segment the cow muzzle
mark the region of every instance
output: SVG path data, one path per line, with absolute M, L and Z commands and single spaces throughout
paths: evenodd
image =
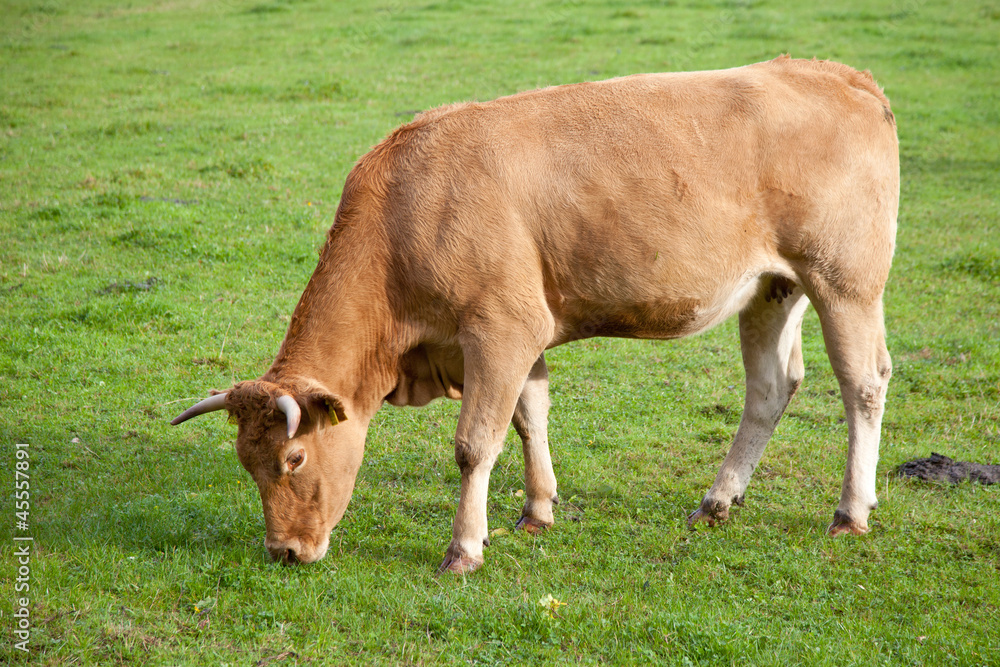
M 310 563 L 315 562 L 323 558 L 327 551 L 329 542 L 327 538 L 322 544 L 314 546 L 301 540 L 292 538 L 284 541 L 275 541 L 265 540 L 265 546 L 273 561 L 286 565 L 295 565 L 301 563 Z

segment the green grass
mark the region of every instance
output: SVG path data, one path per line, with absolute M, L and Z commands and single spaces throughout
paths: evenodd
M 298 664 L 610 663 L 615 664 L 1000 664 L 1000 530 L 997 489 L 967 484 L 950 487 L 898 480 L 892 472 L 899 463 L 937 451 L 962 460 L 1000 463 L 1000 71 L 997 67 L 1000 8 L 995 1 L 851 0 L 826 9 L 772 2 L 535 2 L 389 1 L 376 7 L 311 0 L 75 2 L 6 0 L 0 34 L 0 420 L 3 517 L 13 526 L 14 443 L 31 443 L 32 660 L 42 664 Z M 712 481 L 740 416 L 743 377 L 734 322 L 694 339 L 665 343 L 596 339 L 552 350 L 551 444 L 562 499 L 554 528 L 538 538 L 511 530 L 521 504 L 521 451 L 513 435 L 493 475 L 489 511 L 493 535 L 485 569 L 466 578 L 433 576 L 449 537 L 459 484 L 451 446 L 458 405 L 438 402 L 422 410 L 382 409 L 373 424 L 356 493 L 323 562 L 290 570 L 267 562 L 258 493 L 231 448 L 236 430 L 215 416 L 172 429 L 166 422 L 196 397 L 264 372 L 277 349 L 354 160 L 417 109 L 555 84 L 647 71 L 731 67 L 782 54 L 837 59 L 875 74 L 891 99 L 900 130 L 903 184 L 897 256 L 885 299 L 889 346 L 894 359 L 879 471 L 880 504 L 867 537 L 831 540 L 823 535 L 837 501 L 846 453 L 846 425 L 814 313 L 805 322 L 806 380 L 772 441 L 741 508 L 724 527 L 690 533 L 683 522 Z M 10 601 L 17 564 L 11 539 L 0 545 L 0 580 Z M 2 661 L 25 659 L 12 648 L 10 606 L 3 606 Z M 552 619 L 537 602 L 548 593 L 566 603 Z

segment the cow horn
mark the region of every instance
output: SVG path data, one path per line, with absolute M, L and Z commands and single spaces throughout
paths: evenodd
M 285 395 L 277 397 L 277 406 L 286 415 L 288 438 L 290 439 L 294 437 L 299 425 L 301 417 L 301 411 L 297 402 L 291 396 Z
M 171 425 L 177 425 L 191 418 L 210 412 L 220 410 L 225 408 L 225 400 L 228 392 L 208 397 L 186 410 L 170 422 Z

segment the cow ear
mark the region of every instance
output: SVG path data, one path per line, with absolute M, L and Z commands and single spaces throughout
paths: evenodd
M 312 394 L 309 401 L 320 410 L 327 414 L 332 425 L 336 425 L 340 422 L 347 420 L 347 415 L 342 401 L 335 396 L 328 394 Z

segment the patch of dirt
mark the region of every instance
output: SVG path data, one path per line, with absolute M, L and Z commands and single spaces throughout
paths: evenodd
M 143 202 L 157 202 L 172 203 L 177 205 L 186 206 L 199 204 L 197 200 L 187 200 L 176 198 L 142 196 L 138 199 Z
M 929 458 L 919 459 L 900 464 L 896 472 L 900 476 L 914 477 L 928 481 L 935 481 L 955 484 L 964 481 L 973 481 L 985 484 L 993 484 L 1000 483 L 1000 465 L 991 465 L 956 461 L 944 455 L 933 453 Z
M 102 289 L 97 291 L 97 294 L 103 295 L 112 294 L 119 294 L 152 290 L 161 280 L 156 277 L 149 277 L 146 281 L 142 282 L 122 281 L 124 282 L 112 282 Z

